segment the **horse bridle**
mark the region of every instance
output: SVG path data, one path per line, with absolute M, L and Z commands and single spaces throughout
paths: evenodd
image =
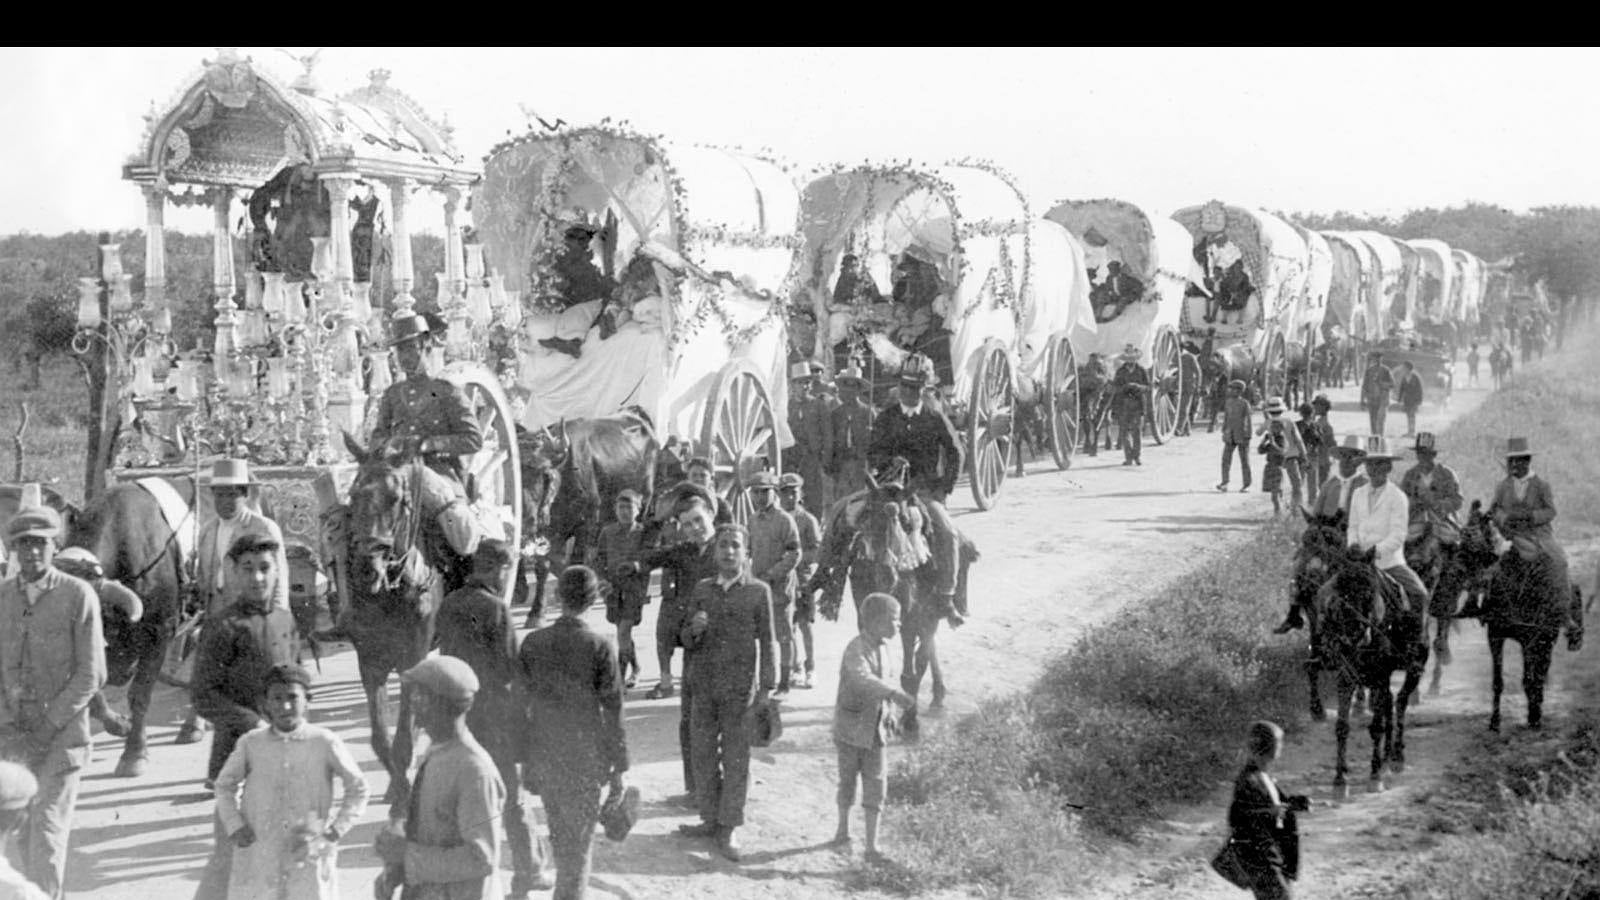
M 421 525 L 421 500 L 423 476 L 420 471 L 412 471 L 408 489 L 398 492 L 396 503 L 397 510 L 392 528 L 393 543 L 376 567 L 375 591 L 380 592 L 398 589 L 404 585 L 404 570 L 409 559 L 422 552 L 420 547 Z M 419 467 L 423 465 L 419 460 L 412 460 L 407 466 Z M 394 551 L 401 547 L 405 548 L 397 557 Z

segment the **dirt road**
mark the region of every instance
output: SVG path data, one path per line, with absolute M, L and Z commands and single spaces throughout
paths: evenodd
M 984 555 L 972 575 L 972 621 L 955 632 L 941 632 L 941 653 L 951 692 L 947 716 L 960 715 L 989 696 L 1027 685 L 1045 660 L 1131 599 L 1173 581 L 1271 515 L 1270 500 L 1260 493 L 1217 493 L 1220 439 L 1202 430 L 1196 436 L 1145 448 L 1143 467 L 1122 467 L 1117 451 L 1077 460 L 1071 470 L 1059 473 L 1047 459 L 1033 462 L 1025 479 L 1007 481 L 999 508 L 976 514 L 964 492 L 955 498 L 956 522 L 976 539 Z M 786 734 L 776 746 L 756 752 L 747 827 L 741 830 L 746 860 L 737 866 L 724 862 L 705 843 L 676 837 L 675 827 L 693 819 L 661 800 L 682 790 L 676 735 L 678 700 L 644 700 L 655 675 L 652 663 L 625 708 L 633 767 L 630 777 L 647 798 L 641 821 L 624 845 L 598 840 L 591 897 L 799 898 L 837 895 L 858 861 L 823 848 L 833 829 L 834 756 L 828 730 L 840 651 L 855 627 L 848 621 L 818 624 L 816 689 L 792 693 L 785 706 Z M 68 887 L 73 896 L 110 900 L 190 896 L 209 845 L 212 804 L 201 789 L 207 745 L 172 746 L 179 718 L 176 693 L 164 688 L 158 696 L 150 773 L 135 782 L 111 777 L 116 751 L 106 743 L 86 773 L 74 829 Z M 352 652 L 344 650 L 324 660 L 311 718 L 344 736 L 368 771 L 375 798 L 387 783 L 371 754 Z M 1175 820 L 1168 845 L 1143 856 L 1154 861 L 1137 875 L 1152 885 L 1182 883 L 1181 896 L 1201 896 L 1203 878 L 1189 887 L 1194 860 L 1162 868 L 1158 859 L 1191 853 L 1220 815 L 1213 809 Z M 389 809 L 376 802 L 345 842 L 340 881 L 345 897 L 367 897 L 379 864 L 370 844 Z M 1431 717 L 1473 698 L 1460 674 L 1473 665 L 1464 640 L 1445 697 L 1425 703 L 1415 719 L 1416 762 L 1405 781 L 1425 780 L 1434 757 Z M 1365 431 L 1365 420 L 1350 389 L 1333 392 L 1335 430 Z M 1426 409 L 1421 427 L 1431 429 L 1478 404 L 1485 392 L 1461 389 L 1446 410 Z M 1332 751 L 1316 747 L 1286 761 L 1284 781 L 1318 780 L 1316 768 Z M 1403 807 L 1403 787 L 1373 801 Z M 1353 812 L 1344 828 L 1366 827 L 1371 815 Z M 639 634 L 653 635 L 653 604 Z M 889 821 L 885 848 L 893 852 L 893 821 Z M 1260 456 L 1251 461 L 1259 482 Z

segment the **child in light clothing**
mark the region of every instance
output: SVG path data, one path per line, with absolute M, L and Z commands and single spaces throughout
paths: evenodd
M 861 632 L 847 644 L 843 654 L 833 726 L 839 768 L 838 805 L 838 826 L 832 843 L 847 849 L 850 843 L 849 814 L 855 799 L 857 779 L 861 782 L 863 808 L 865 815 L 866 854 L 869 859 L 879 859 L 877 843 L 880 809 L 886 792 L 885 769 L 887 722 L 885 703 L 890 701 L 906 709 L 914 703 L 910 695 L 884 678 L 883 645 L 898 633 L 900 615 L 899 602 L 888 593 L 870 593 L 861 604 Z
M 229 900 L 329 900 L 337 897 L 336 845 L 365 809 L 369 789 L 353 756 L 333 731 L 305 722 L 311 677 L 299 666 L 278 665 L 263 678 L 263 696 L 269 724 L 242 735 L 214 783 L 219 817 L 235 848 L 227 894 Z M 331 816 L 333 781 L 337 777 L 344 786 L 338 811 Z

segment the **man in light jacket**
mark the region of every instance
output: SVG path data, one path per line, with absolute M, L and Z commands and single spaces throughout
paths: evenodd
M 196 582 L 209 621 L 215 621 L 225 607 L 237 599 L 239 586 L 231 582 L 233 567 L 226 557 L 234 542 L 242 535 L 254 535 L 274 542 L 278 547 L 274 570 L 278 575 L 271 606 L 289 610 L 289 570 L 281 529 L 273 520 L 251 508 L 246 501 L 250 488 L 254 485 L 247 460 L 223 459 L 214 463 L 210 485 L 216 517 L 204 523 L 198 537 L 196 560 Z
M 1386 438 L 1375 434 L 1367 438 L 1365 466 L 1369 484 L 1353 491 L 1349 504 L 1349 522 L 1346 545 L 1361 551 L 1375 550 L 1375 566 L 1397 581 L 1405 594 L 1411 611 L 1420 616 L 1428 607 L 1429 593 L 1419 576 L 1405 563 L 1403 550 L 1409 527 L 1409 504 L 1404 493 L 1388 480 L 1395 457 Z

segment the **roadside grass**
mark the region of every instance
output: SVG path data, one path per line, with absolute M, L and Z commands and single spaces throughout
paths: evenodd
M 15 436 L 20 417 L 20 403 L 28 403 L 31 418 L 23 435 L 22 481 L 48 483 L 74 504 L 82 501 L 84 490 L 83 480 L 87 438 L 88 392 L 77 364 L 69 358 L 53 357 L 44 362 L 40 388 L 33 390 L 14 387 L 4 402 L 0 402 L 0 461 L 0 482 L 17 482 Z M 12 383 L 20 385 L 24 379 L 19 372 Z
M 1300 529 L 1268 523 L 1228 552 L 1123 609 L 1113 619 L 1086 632 L 1068 652 L 1050 661 L 1029 690 L 991 703 L 929 738 L 892 767 L 885 820 L 905 864 L 868 870 L 861 878 L 866 885 L 908 893 L 966 884 L 996 896 L 1059 896 L 1093 881 L 1096 842 L 1133 839 L 1170 806 L 1208 799 L 1241 761 L 1240 739 L 1251 720 L 1271 718 L 1292 734 L 1308 723 L 1300 643 L 1266 637 L 1285 609 L 1288 572 Z M 1565 354 L 1518 373 L 1513 383 L 1440 433 L 1441 460 L 1457 471 L 1466 497 L 1487 500 L 1502 474 L 1505 438 L 1521 435 L 1534 442 L 1536 470 L 1552 482 L 1559 511 L 1557 530 L 1563 541 L 1588 540 L 1600 532 L 1600 405 L 1600 337 L 1590 331 L 1570 342 Z M 1469 869 L 1500 859 L 1508 879 L 1536 853 L 1551 867 L 1586 864 L 1600 872 L 1600 776 L 1563 782 L 1561 799 L 1552 803 L 1555 781 L 1511 775 L 1509 781 L 1480 778 L 1501 811 L 1466 822 L 1441 822 L 1440 830 L 1517 828 L 1518 840 L 1486 838 L 1495 851 L 1478 855 L 1452 844 L 1438 851 L 1432 882 L 1420 875 L 1408 884 L 1437 887 L 1471 880 Z M 1573 767 L 1600 756 L 1599 712 L 1564 748 Z M 1545 771 L 1513 765 L 1515 753 L 1479 753 L 1472 763 L 1488 774 Z M 1416 897 L 1532 896 L 1519 888 L 1477 893 L 1414 893 Z M 1575 567 L 1572 575 L 1587 589 L 1594 575 Z

